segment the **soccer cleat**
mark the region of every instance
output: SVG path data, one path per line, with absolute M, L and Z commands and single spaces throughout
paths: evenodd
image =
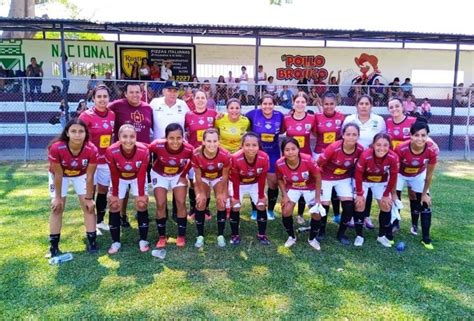
M 140 240 L 139 243 L 139 248 L 141 252 L 147 252 L 149 249 L 149 242 L 145 240 Z
M 268 210 L 267 213 L 267 219 L 270 220 L 275 220 L 276 217 L 274 211 L 272 210 Z
M 219 235 L 217 238 L 217 245 L 222 248 L 223 247 L 227 246 L 226 245 L 226 243 L 225 239 L 223 235 Z
M 203 236 L 199 236 L 196 238 L 195 247 L 198 248 L 202 248 L 204 244 L 204 238 Z
M 115 242 L 113 243 L 112 244 L 110 248 L 109 247 L 108 253 L 112 255 L 117 253 L 117 251 L 118 253 L 121 247 L 121 243 L 119 242 Z
M 394 239 L 390 240 L 389 238 L 388 240 L 389 242 L 392 247 L 395 243 Z
M 374 229 L 374 226 L 370 217 L 366 217 L 364 220 L 364 224 L 367 229 Z
M 387 247 L 387 248 L 392 246 L 390 242 L 385 236 L 383 236 L 379 237 L 381 236 L 377 237 L 377 242 L 378 242 L 385 247 Z
M 158 242 L 156 244 L 156 248 L 165 248 L 167 243 L 167 239 L 166 236 L 160 236 Z
M 99 252 L 99 247 L 97 243 L 92 243 L 94 244 L 87 244 L 86 249 L 89 254 L 95 254 Z
M 320 244 L 315 237 L 313 240 L 308 240 L 309 245 L 316 250 L 319 251 L 321 250 Z
M 354 246 L 357 247 L 362 247 L 364 243 L 364 238 L 360 236 L 357 236 L 354 241 Z
M 131 227 L 130 222 L 129 224 L 128 218 L 127 216 L 123 216 L 122 218 L 121 216 L 121 227 L 127 228 Z
M 297 224 L 302 225 L 304 225 L 306 222 L 303 216 L 297 215 L 296 220 Z
M 345 246 L 349 246 L 351 242 L 349 240 L 347 236 L 343 235 L 337 238 L 341 244 Z
M 184 236 L 178 236 L 176 240 L 176 246 L 180 247 L 184 247 L 186 243 L 186 240 Z
M 241 241 L 241 239 L 239 235 L 232 235 L 230 240 L 230 244 L 233 245 L 239 245 Z
M 257 212 L 256 210 L 252 210 L 251 215 L 251 220 L 255 220 L 253 221 L 257 220 Z
M 296 237 L 292 237 L 290 235 L 284 245 L 287 248 L 289 248 L 293 246 L 296 242 Z
M 259 244 L 266 245 L 270 245 L 270 242 L 267 236 L 265 235 L 261 235 L 257 234 L 257 240 L 261 243 Z
M 352 217 L 351 220 L 347 223 L 347 227 L 352 228 L 354 228 L 355 224 L 354 225 L 354 220 Z
M 60 248 L 56 248 L 50 247 L 49 252 L 48 251 L 45 255 L 45 259 L 46 258 L 48 259 L 62 254 L 62 252 L 58 249 Z
M 417 230 L 418 232 L 418 227 L 416 225 L 412 225 L 411 229 L 410 227 L 410 232 L 411 234 L 416 236 L 418 235 Z
M 434 250 L 434 248 L 431 242 L 432 241 L 426 242 L 422 240 L 421 242 L 422 244 L 425 248 L 426 249 L 430 250 Z
M 340 224 L 341 219 L 341 215 L 334 215 L 333 220 L 334 223 L 336 224 Z
M 103 221 L 101 222 L 97 224 L 96 223 L 96 228 L 102 230 L 107 231 L 111 230 L 110 229 L 109 225 L 105 223 Z

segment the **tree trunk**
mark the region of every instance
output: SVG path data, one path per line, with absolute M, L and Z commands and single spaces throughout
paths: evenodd
M 11 18 L 35 18 L 35 0 L 11 0 L 10 9 L 8 17 Z M 33 38 L 36 32 L 14 31 L 7 31 L 3 33 L 2 38 L 7 39 L 18 39 Z

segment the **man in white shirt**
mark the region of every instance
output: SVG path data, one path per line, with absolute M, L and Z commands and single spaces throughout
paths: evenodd
M 182 100 L 177 98 L 178 96 L 178 91 L 180 84 L 176 81 L 170 81 L 170 80 L 165 83 L 163 90 L 164 97 L 155 98 L 149 103 L 153 110 L 153 139 L 161 138 L 165 138 L 165 130 L 168 125 L 172 123 L 177 123 L 184 127 L 185 116 L 189 109 L 186 103 Z

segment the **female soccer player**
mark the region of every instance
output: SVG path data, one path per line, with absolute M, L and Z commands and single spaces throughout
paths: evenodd
M 56 256 L 60 253 L 59 248 L 60 234 L 62 223 L 62 216 L 64 211 L 69 182 L 73 184 L 75 191 L 79 198 L 80 205 L 83 211 L 87 237 L 88 241 L 87 250 L 90 254 L 98 252 L 98 246 L 96 242 L 96 217 L 94 212 L 93 189 L 93 179 L 97 164 L 97 149 L 92 143 L 88 141 L 89 136 L 86 124 L 80 119 L 75 118 L 68 122 L 58 138 L 52 140 L 48 147 L 49 173 L 49 181 L 50 195 L 52 200 L 51 204 L 50 227 L 50 257 Z
M 115 120 L 115 114 L 107 108 L 110 96 L 108 87 L 102 84 L 98 84 L 92 91 L 92 97 L 95 104 L 93 108 L 83 112 L 79 117 L 86 125 L 88 129 L 90 141 L 95 145 L 98 150 L 98 163 L 94 178 L 94 183 L 96 187 L 97 194 L 96 199 L 97 225 L 97 229 L 109 231 L 109 226 L 103 222 L 107 205 L 107 194 L 110 183 L 110 171 L 105 159 L 105 155 L 106 149 L 110 146 L 113 141 L 114 124 Z
M 234 98 L 230 98 L 227 103 L 227 112 L 220 118 L 215 121 L 215 127 L 219 130 L 220 140 L 219 145 L 230 153 L 234 153 L 239 150 L 241 143 L 241 139 L 244 133 L 249 129 L 250 123 L 247 117 L 241 115 L 241 105 L 239 100 Z
M 331 92 L 326 92 L 322 97 L 322 112 L 316 113 L 315 116 L 315 125 L 313 128 L 313 132 L 316 137 L 316 144 L 313 153 L 313 159 L 318 160 L 319 155 L 323 153 L 326 147 L 333 143 L 341 138 L 341 133 L 342 125 L 346 116 L 338 111 L 336 111 L 337 99 L 336 95 Z M 331 199 L 334 216 L 334 223 L 340 223 L 340 202 L 333 188 Z M 321 227 L 318 237 L 324 238 L 328 214 L 322 218 Z
M 269 94 L 263 95 L 260 109 L 256 109 L 249 111 L 246 115 L 250 122 L 250 130 L 258 135 L 262 149 L 269 157 L 270 165 L 267 176 L 267 180 L 268 188 L 267 192 L 268 196 L 268 220 L 275 220 L 274 209 L 278 196 L 278 187 L 275 172 L 275 165 L 277 160 L 281 157 L 279 145 L 279 135 L 282 130 L 284 116 L 281 112 L 274 110 L 275 104 L 273 96 Z M 256 220 L 257 218 L 257 208 L 253 209 L 251 219 Z M 252 203 L 253 208 L 256 205 Z
M 110 146 L 106 152 L 106 158 L 111 174 L 111 194 L 109 198 L 109 221 L 111 236 L 113 242 L 107 253 L 111 254 L 115 254 L 121 249 L 120 236 L 120 211 L 126 193 L 129 187 L 130 192 L 135 198 L 135 205 L 137 212 L 137 218 L 140 238 L 139 247 L 141 252 L 147 252 L 149 249 L 149 244 L 147 240 L 149 221 L 148 213 L 147 176 L 147 168 L 149 161 L 149 153 L 146 145 L 137 141 L 137 134 L 133 125 L 125 124 L 120 127 L 118 134 L 118 141 Z
M 321 187 L 321 175 L 318 167 L 310 155 L 300 152 L 299 141 L 293 137 L 287 137 L 282 141 L 281 148 L 283 156 L 276 162 L 276 172 L 280 189 L 282 196 L 281 204 L 282 208 L 282 222 L 289 236 L 285 243 L 285 247 L 291 247 L 296 243 L 296 239 L 293 227 L 293 220 L 292 216 L 294 207 L 302 195 L 306 203 L 310 207 L 321 203 L 320 197 Z M 319 213 L 312 214 L 310 228 L 309 244 L 316 250 L 320 250 L 320 245 L 316 238 L 320 225 L 321 217 Z
M 301 152 L 312 156 L 310 141 L 312 130 L 315 124 L 315 115 L 306 112 L 306 108 L 309 98 L 307 94 L 303 92 L 298 92 L 293 98 L 293 110 L 284 117 L 283 126 L 283 132 L 286 132 L 286 136 L 295 138 L 298 142 Z M 303 197 L 298 203 L 298 209 L 297 224 L 305 224 L 303 216 L 305 204 Z
M 355 204 L 355 225 L 357 237 L 354 243 L 357 246 L 362 246 L 364 241 L 362 232 L 363 228 L 365 203 L 369 188 L 378 202 L 380 210 L 379 217 L 379 233 L 377 241 L 385 247 L 391 247 L 393 242 L 392 231 L 390 221 L 391 215 L 392 199 L 391 195 L 396 183 L 399 166 L 399 160 L 397 154 L 390 149 L 390 137 L 385 133 L 379 133 L 374 137 L 372 146 L 365 150 L 361 155 L 356 167 L 355 176 L 356 193 Z
M 149 145 L 150 152 L 154 154 L 155 161 L 151 171 L 151 181 L 156 202 L 156 220 L 159 238 L 156 248 L 164 248 L 167 242 L 166 233 L 166 220 L 167 222 L 166 210 L 167 196 L 168 190 L 172 189 L 177 209 L 178 236 L 175 243 L 179 247 L 185 247 L 185 236 L 187 223 L 186 214 L 186 206 L 187 180 L 186 176 L 190 166 L 190 160 L 193 153 L 193 146 L 183 141 L 184 137 L 182 126 L 176 123 L 170 123 L 165 130 L 165 139 L 157 139 Z
M 195 91 L 193 101 L 195 106 L 195 110 L 188 112 L 185 117 L 185 130 L 187 134 L 187 141 L 195 148 L 196 148 L 202 145 L 203 138 L 203 134 L 206 129 L 214 127 L 215 120 L 217 115 L 216 111 L 207 108 L 207 98 L 205 93 L 201 90 Z M 193 180 L 194 180 L 194 170 L 191 168 L 188 175 L 190 183 L 189 192 L 190 207 L 191 219 L 195 211 L 196 199 Z
M 429 193 L 429 188 L 431 184 L 434 171 L 437 162 L 439 151 L 438 147 L 433 142 L 428 140 L 429 127 L 425 120 L 417 120 L 411 127 L 410 132 L 411 136 L 409 141 L 399 144 L 395 150 L 399 157 L 400 161 L 400 169 L 397 182 L 397 191 L 398 197 L 406 184 L 416 195 L 416 200 L 410 200 L 410 205 L 412 221 L 411 233 L 417 236 L 418 226 L 418 219 L 421 214 L 422 239 L 422 243 L 426 249 L 434 249 L 430 237 L 431 215 L 431 206 L 432 202 Z
M 231 244 L 236 245 L 240 244 L 239 226 L 240 218 L 240 210 L 242 203 L 244 194 L 248 193 L 253 203 L 256 204 L 257 212 L 257 222 L 258 230 L 257 239 L 261 244 L 266 245 L 270 243 L 266 235 L 267 215 L 266 207 L 267 199 L 264 191 L 266 178 L 269 167 L 269 157 L 264 151 L 260 150 L 259 136 L 252 132 L 247 132 L 242 138 L 242 149 L 232 155 L 231 163 L 230 180 L 232 185 L 229 189 L 229 193 L 231 197 L 231 205 L 230 224 L 232 232 L 231 240 Z
M 403 104 L 400 98 L 396 97 L 391 97 L 388 102 L 388 110 L 391 116 L 385 121 L 386 125 L 386 133 L 390 136 L 391 140 L 391 146 L 394 151 L 399 144 L 411 139 L 410 138 L 410 130 L 411 126 L 415 123 L 417 117 L 406 116 L 404 112 Z
M 201 248 L 204 244 L 204 211 L 206 207 L 206 203 L 211 187 L 214 191 L 216 200 L 218 235 L 217 240 L 218 246 L 223 247 L 227 244 L 223 235 L 225 227 L 226 217 L 226 205 L 228 190 L 228 179 L 231 155 L 224 149 L 219 146 L 219 134 L 217 130 L 213 128 L 208 128 L 203 135 L 203 142 L 202 146 L 195 149 L 192 156 L 192 163 L 195 173 L 196 207 L 195 217 L 198 236 L 194 247 Z
M 342 139 L 335 142 L 326 147 L 323 154 L 320 155 L 317 162 L 321 170 L 322 181 L 321 198 L 322 204 L 327 213 L 329 209 L 329 202 L 332 197 L 333 190 L 342 203 L 343 212 L 342 217 L 337 235 L 338 240 L 344 245 L 350 245 L 349 239 L 345 235 L 346 228 L 353 215 L 353 185 L 351 177 L 357 161 L 360 157 L 363 151 L 363 147 L 357 143 L 360 131 L 358 125 L 354 123 L 348 123 L 343 127 L 342 134 Z M 360 238 L 356 238 L 355 246 L 359 246 Z

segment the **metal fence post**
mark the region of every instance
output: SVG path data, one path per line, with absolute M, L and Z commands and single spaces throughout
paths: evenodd
M 23 99 L 24 111 L 25 131 L 25 142 L 24 159 L 25 165 L 29 159 L 30 154 L 29 147 L 29 138 L 28 119 L 26 95 L 26 82 L 25 78 L 22 78 L 21 83 L 22 81 L 22 91 Z
M 472 98 L 472 90 L 469 90 L 468 103 L 468 108 L 466 120 L 466 127 L 465 146 L 465 150 L 464 157 L 465 159 L 470 161 L 471 160 L 470 149 L 470 141 L 469 132 L 470 118 L 470 114 Z

